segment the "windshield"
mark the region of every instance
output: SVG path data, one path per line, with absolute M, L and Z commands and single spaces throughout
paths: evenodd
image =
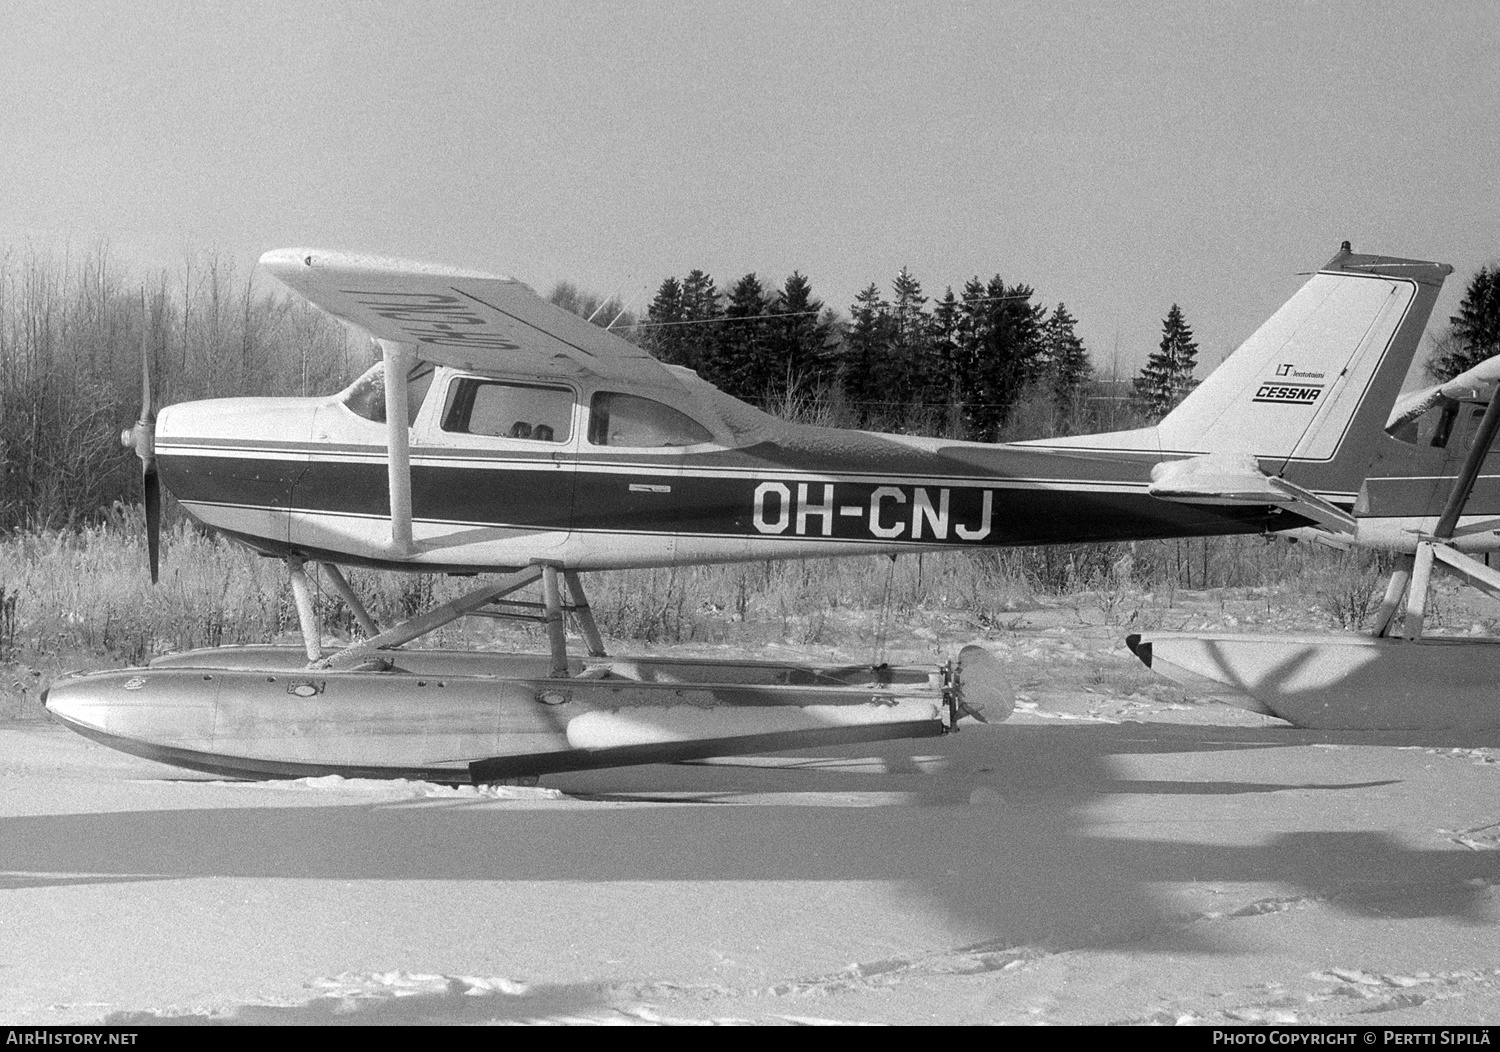
M 376 423 L 386 423 L 384 380 L 384 362 L 378 362 L 346 389 L 342 398 L 343 404 L 358 416 Z M 407 422 L 409 427 L 414 423 L 433 381 L 436 369 L 430 362 L 418 361 L 407 374 Z

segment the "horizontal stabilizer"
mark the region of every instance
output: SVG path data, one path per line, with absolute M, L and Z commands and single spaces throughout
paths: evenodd
M 1280 478 L 1266 475 L 1259 468 L 1256 458 L 1247 454 L 1216 453 L 1156 465 L 1152 472 L 1152 482 L 1147 491 L 1154 497 L 1175 502 L 1211 505 L 1245 506 L 1266 505 L 1282 507 L 1311 520 L 1325 529 L 1340 533 L 1354 533 L 1355 521 L 1350 514 L 1307 490 Z
M 1152 471 L 1152 482 L 1148 490 L 1151 495 L 1162 499 L 1195 503 L 1228 505 L 1279 504 L 1284 502 L 1283 495 L 1272 487 L 1270 478 L 1260 471 L 1256 458 L 1248 454 L 1215 453 L 1159 464 Z

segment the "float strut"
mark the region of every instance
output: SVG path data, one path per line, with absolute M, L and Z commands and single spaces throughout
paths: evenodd
M 1430 541 L 1420 541 L 1414 556 L 1413 570 L 1407 600 L 1407 609 L 1403 627 L 1403 635 L 1409 642 L 1421 638 L 1434 557 L 1434 544 Z
M 324 562 L 323 567 L 333 588 L 351 610 L 367 638 L 373 638 L 380 633 L 379 627 L 335 564 Z
M 1414 556 L 1404 555 L 1400 559 L 1388 583 L 1385 595 L 1377 611 L 1371 633 L 1378 638 L 1387 636 L 1397 610 L 1410 582 L 1414 563 Z
M 543 592 L 546 612 L 545 621 L 552 660 L 551 677 L 566 678 L 569 674 L 569 670 L 566 646 L 566 633 L 557 568 L 546 564 L 542 569 Z
M 535 568 L 529 568 L 478 588 L 356 645 L 349 647 L 318 663 L 318 667 L 330 669 L 350 668 L 376 656 L 377 651 L 397 647 L 436 630 L 481 607 L 531 584 L 542 574 Z
M 317 662 L 322 658 L 321 641 L 321 627 L 315 612 L 310 586 L 306 575 L 302 558 L 290 554 L 286 561 L 306 655 L 309 662 Z
M 596 657 L 607 656 L 602 639 L 592 615 L 579 575 L 576 571 L 564 570 L 563 574 L 571 602 L 570 608 L 573 613 L 585 640 L 590 655 Z

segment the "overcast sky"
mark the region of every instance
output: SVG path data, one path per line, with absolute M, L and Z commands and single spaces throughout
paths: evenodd
M 1168 306 L 1180 303 L 1210 365 L 1239 343 L 1348 238 L 1356 249 L 1447 261 L 1457 266 L 1436 318 L 1444 323 L 1473 270 L 1500 253 L 1500 3 L 1315 3 L 566 3 L 36 3 L 0 0 L 0 245 L 86 246 L 102 235 L 129 264 L 177 267 L 189 249 L 217 248 L 246 266 L 265 249 L 295 245 L 358 249 L 510 272 L 544 291 L 561 278 L 644 305 L 664 277 L 703 267 L 724 287 L 752 269 L 770 286 L 800 269 L 827 303 L 846 311 L 857 290 L 909 267 L 932 296 L 975 275 L 1031 283 L 1044 303 L 1067 302 L 1101 370 L 1134 371 L 1157 342 Z

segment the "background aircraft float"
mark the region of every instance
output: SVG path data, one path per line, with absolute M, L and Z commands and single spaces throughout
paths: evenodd
M 1352 509 L 1365 479 L 1443 460 L 1441 453 L 1395 443 L 1383 430 L 1449 266 L 1353 253 L 1347 245 L 1157 427 L 1103 435 L 999 445 L 796 425 L 773 418 L 545 301 L 514 279 L 423 264 L 306 249 L 267 252 L 261 265 L 303 297 L 378 341 L 383 362 L 333 397 L 229 399 L 179 404 L 154 415 L 147 376 L 140 422 L 123 437 L 142 459 L 153 579 L 157 569 L 161 484 L 199 521 L 287 564 L 306 646 L 209 649 L 159 658 L 148 667 L 65 677 L 48 690 L 48 711 L 74 730 L 124 750 L 189 768 L 254 777 L 336 774 L 480 781 L 590 767 L 943 732 L 980 707 L 1003 719 L 1011 706 L 994 657 L 977 645 L 940 668 L 849 667 L 608 657 L 584 597 L 581 574 L 596 569 L 1313 529 L 1342 534 L 1358 528 Z M 338 566 L 504 576 L 398 626 L 376 625 Z M 469 613 L 527 617 L 546 623 L 549 655 L 442 652 L 405 645 Z M 316 560 L 367 638 L 325 655 L 304 564 Z M 587 657 L 569 654 L 564 627 L 571 615 L 585 640 Z M 540 600 L 515 598 L 536 583 Z

